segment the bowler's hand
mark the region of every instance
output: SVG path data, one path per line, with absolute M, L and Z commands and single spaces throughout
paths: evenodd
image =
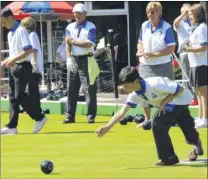
M 190 42 L 188 40 L 185 44 L 185 46 L 183 46 L 183 50 L 184 52 L 188 52 L 188 49 L 190 45 Z
M 8 58 L 2 62 L 1 61 L 1 66 L 4 67 L 9 68 L 14 66 L 16 61 L 15 60 L 14 58 L 9 58 L 11 57 Z
M 74 39 L 70 37 L 66 37 L 65 40 L 65 42 L 69 45 L 73 45 Z
M 144 56 L 146 58 L 150 58 L 157 57 L 157 52 L 153 52 L 155 53 L 144 53 L 143 57 Z
M 158 116 L 162 115 L 161 114 L 162 111 L 164 115 L 165 113 L 165 108 L 166 104 L 162 103 L 161 103 L 158 110 Z
M 97 135 L 97 137 L 101 138 L 99 137 L 101 137 L 107 133 L 110 129 L 110 127 L 106 126 L 104 126 L 99 128 L 95 131 Z
M 145 53 L 141 51 L 137 51 L 136 56 L 138 57 L 142 57 L 144 54 Z

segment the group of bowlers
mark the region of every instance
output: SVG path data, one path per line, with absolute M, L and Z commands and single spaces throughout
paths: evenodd
M 169 130 L 173 124 L 177 124 L 181 129 L 185 137 L 187 143 L 193 145 L 193 148 L 189 156 L 189 160 L 196 160 L 199 155 L 203 155 L 203 149 L 199 134 L 195 128 L 194 120 L 189 111 L 189 105 L 192 101 L 193 97 L 191 93 L 187 88 L 180 84 L 163 77 L 152 77 L 144 79 L 140 77 L 137 68 L 128 66 L 122 69 L 119 75 L 119 79 L 120 83 L 129 94 L 127 100 L 123 106 L 112 118 L 107 124 L 96 130 L 97 136 L 101 137 L 107 133 L 115 124 L 121 120 L 130 108 L 134 108 L 140 103 L 145 102 L 158 108 L 157 112 L 154 116 L 151 122 L 151 126 L 156 146 L 158 157 L 161 161 L 156 165 L 172 165 L 177 164 L 179 160 L 174 150 L 169 134 Z M 9 81 L 10 121 L 1 131 L 1 135 L 6 134 L 17 134 L 18 112 L 20 104 L 24 108 L 31 118 L 35 120 L 36 124 L 33 133 L 39 132 L 45 124 L 47 120 L 40 107 L 40 103 L 35 103 L 35 99 L 33 98 L 25 92 L 26 87 L 32 79 L 32 66 L 30 60 L 29 55 L 34 53 L 34 48 L 31 44 L 28 31 L 16 22 L 10 9 L 5 9 L 1 11 L 1 24 L 5 27 L 10 30 L 8 37 L 10 56 L 0 64 L 0 65 L 9 69 Z M 76 65 L 79 61 L 79 66 L 84 65 L 85 56 L 75 55 L 73 59 L 71 56 L 68 65 L 77 69 Z M 63 123 L 70 123 L 75 122 L 75 114 L 76 106 L 70 106 L 68 112 L 68 117 Z M 74 45 L 86 47 L 91 47 L 89 43 L 81 44 L 82 43 L 69 38 L 65 40 L 70 45 Z M 89 111 L 88 120 L 89 124 L 94 122 L 96 110 L 91 103 L 91 111 Z M 82 4 L 77 4 L 78 12 L 82 13 L 84 8 Z M 72 96 L 68 96 L 68 100 L 72 102 L 74 97 Z M 81 80 L 87 80 L 84 73 Z M 71 80 L 71 84 L 77 81 Z M 75 48 L 69 50 L 80 50 Z M 70 29 L 67 34 L 70 35 Z M 94 92 L 94 86 L 91 92 Z M 68 105 L 72 105 L 68 101 Z M 73 110 L 73 115 L 72 115 L 71 110 Z

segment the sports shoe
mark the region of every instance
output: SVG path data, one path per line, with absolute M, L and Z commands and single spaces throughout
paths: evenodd
M 95 120 L 93 119 L 87 119 L 87 124 L 91 124 L 95 122 Z
M 65 118 L 67 119 L 63 119 L 65 120 L 61 123 L 66 124 L 71 123 L 75 123 L 75 119 L 71 119 Z
M 161 166 L 174 165 L 180 162 L 179 161 L 179 160 L 177 156 L 175 156 L 177 155 L 173 156 L 165 160 L 161 160 L 160 162 L 156 163 L 157 166 Z
M 206 119 L 198 119 L 200 120 L 196 122 L 198 123 L 195 123 L 195 128 L 208 128 L 208 120 Z
M 198 157 L 198 155 L 196 151 L 196 147 L 195 146 L 189 155 L 189 160 L 192 161 L 196 161 Z
M 202 144 L 200 139 L 198 139 L 198 143 L 195 145 L 194 146 L 190 154 L 189 155 L 189 159 L 190 161 L 194 161 L 197 160 L 198 156 L 199 155 L 203 155 L 203 149 Z
M 17 133 L 17 128 L 11 128 L 5 127 L 1 129 L 1 135 L 16 135 Z
M 194 118 L 194 121 L 196 125 L 201 119 L 201 118 L 196 117 L 198 118 Z
M 196 145 L 194 146 L 196 149 L 196 153 L 199 155 L 203 155 L 203 150 L 202 143 L 200 139 L 198 139 L 198 141 Z
M 45 117 L 40 121 L 36 121 L 35 126 L 32 132 L 34 133 L 38 133 L 44 126 L 47 121 L 47 118 Z

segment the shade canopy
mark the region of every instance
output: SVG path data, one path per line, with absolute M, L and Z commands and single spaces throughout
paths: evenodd
M 20 20 L 26 17 L 32 16 L 33 17 L 39 16 L 41 15 L 43 20 L 50 20 L 54 17 L 55 20 L 57 16 L 58 17 L 61 19 L 69 19 L 74 18 L 73 11 L 72 13 L 73 8 L 73 4 L 72 2 L 58 1 L 21 1 L 23 2 L 17 1 L 19 2 L 13 2 L 6 6 L 7 7 L 11 9 L 16 19 Z

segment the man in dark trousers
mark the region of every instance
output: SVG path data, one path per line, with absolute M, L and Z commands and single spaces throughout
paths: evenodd
M 97 107 L 96 90 L 96 84 L 91 85 L 90 82 L 88 70 L 88 54 L 94 54 L 94 48 L 96 41 L 96 28 L 94 24 L 86 20 L 86 12 L 87 14 L 86 8 L 83 4 L 79 3 L 74 6 L 73 10 L 75 17 L 76 21 L 68 25 L 66 29 L 66 39 L 65 37 L 66 45 L 67 60 L 68 78 L 68 91 L 67 102 L 65 110 L 66 118 L 63 122 L 64 124 L 69 123 L 75 123 L 75 117 L 78 95 L 81 83 L 82 85 L 86 99 L 86 103 L 88 108 L 87 115 L 87 123 L 93 123 L 96 116 Z
M 26 87 L 32 75 L 32 66 L 30 62 L 30 55 L 33 51 L 33 49 L 29 37 L 28 31 L 19 24 L 15 19 L 12 12 L 9 8 L 4 8 L 6 9 L 1 10 L 1 22 L 2 26 L 11 30 L 8 34 L 9 53 L 9 57 L 1 63 L 1 67 L 9 68 L 9 91 L 10 113 L 10 121 L 5 127 L 1 129 L 1 135 L 13 134 L 17 134 L 18 117 L 19 109 L 19 105 L 21 105 L 29 115 L 33 119 L 36 121 L 35 126 L 32 133 L 36 133 L 42 129 L 48 119 L 38 110 L 37 106 L 35 106 L 30 98 L 26 92 L 25 94 Z
M 151 125 L 156 146 L 158 157 L 161 161 L 155 164 L 161 166 L 173 165 L 179 163 L 179 159 L 175 152 L 169 133 L 172 124 L 176 124 L 180 127 L 185 137 L 187 143 L 193 145 L 193 149 L 189 155 L 189 159 L 193 161 L 197 159 L 198 155 L 203 155 L 203 150 L 201 141 L 199 137 L 199 133 L 196 131 L 193 117 L 190 114 L 188 106 L 191 102 L 193 97 L 189 90 L 183 86 L 165 77 L 150 77 L 145 79 L 141 78 L 138 72 L 137 68 L 128 66 L 122 69 L 119 75 L 119 79 L 120 83 L 129 94 L 127 99 L 125 103 L 121 108 L 112 118 L 107 124 L 97 129 L 96 132 L 98 137 L 102 137 L 104 135 L 118 122 L 123 118 L 130 108 L 135 108 L 139 104 L 145 101 L 149 104 L 153 105 L 158 108 L 158 109 L 153 118 L 152 122 L 148 121 L 144 123 Z

